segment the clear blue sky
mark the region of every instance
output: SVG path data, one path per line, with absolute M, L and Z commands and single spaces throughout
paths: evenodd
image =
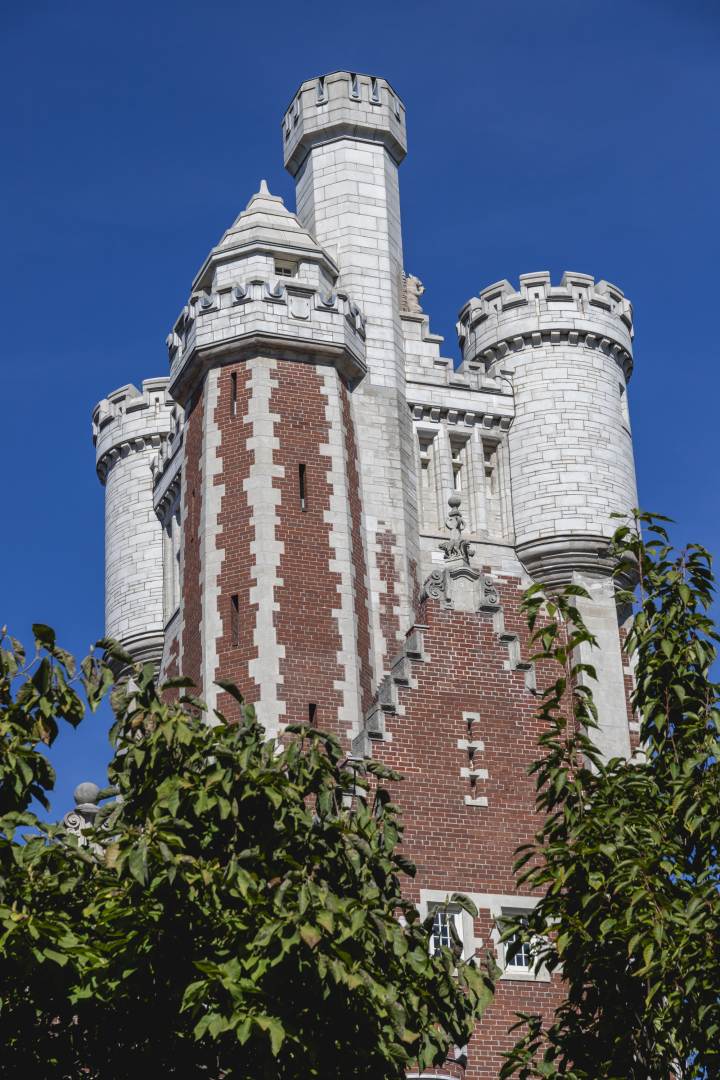
M 678 519 L 677 535 L 720 549 L 717 503 L 717 401 L 720 385 L 717 338 L 720 7 L 715 0 L 582 0 L 475 2 L 278 0 L 264 4 L 126 0 L 121 4 L 39 1 L 4 5 L 0 71 L 5 120 L 2 390 L 0 409 L 5 494 L 0 542 L 0 619 L 26 640 L 33 620 L 52 623 L 65 646 L 81 654 L 103 629 L 103 496 L 94 472 L 89 416 L 97 399 L 126 382 L 167 372 L 164 340 L 203 258 L 264 177 L 293 206 L 292 182 L 282 168 L 280 119 L 301 80 L 340 67 L 386 76 L 407 103 L 410 153 L 400 172 L 407 269 L 425 281 L 424 306 L 455 357 L 454 320 L 461 305 L 483 285 L 537 269 L 585 271 L 620 285 L 636 307 L 636 365 L 630 395 L 641 503 Z M 55 810 L 68 809 L 74 784 L 85 779 L 104 779 L 107 715 L 64 737 L 54 756 L 60 773 Z

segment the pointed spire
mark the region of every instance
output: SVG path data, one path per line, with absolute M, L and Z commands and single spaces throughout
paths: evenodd
M 238 257 L 253 251 L 278 252 L 281 256 L 296 259 L 308 256 L 314 261 L 321 261 L 326 267 L 328 276 L 334 281 L 337 276 L 337 268 L 334 262 L 319 246 L 316 241 L 300 223 L 296 215 L 286 208 L 282 198 L 271 193 L 266 180 L 262 179 L 256 192 L 250 199 L 246 206 L 210 253 L 197 274 L 193 285 L 194 289 L 207 288 L 208 282 L 207 276 L 215 258 L 221 258 L 226 263 L 231 252 Z
M 245 210 L 239 217 L 235 223 L 249 211 L 258 212 L 290 214 L 285 207 L 281 197 L 272 195 L 268 187 L 266 180 L 261 179 L 259 190 L 252 196 L 247 205 Z

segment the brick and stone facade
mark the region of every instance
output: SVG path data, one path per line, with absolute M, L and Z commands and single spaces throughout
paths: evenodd
M 529 583 L 583 582 L 594 599 L 584 603 L 586 617 L 603 645 L 596 664 L 601 749 L 627 755 L 637 736 L 628 705 L 632 676 L 622 650 L 625 616 L 616 605 L 608 549 L 614 514 L 637 502 L 626 387 L 632 370 L 632 308 L 618 288 L 571 272 L 553 286 L 548 273 L 522 274 L 516 287 L 502 280 L 466 302 L 457 322 L 464 362 L 455 370 L 421 307 L 422 286 L 403 265 L 398 174 L 406 149 L 404 105 L 386 80 L 339 71 L 301 85 L 281 123 L 285 162 L 298 186 L 295 215 L 264 184 L 206 258 L 168 338 L 170 377 L 123 388 L 101 402 L 93 416 L 100 479 L 106 484 L 106 629 L 134 654 L 158 661 L 162 673 L 191 675 L 209 706 L 233 712 L 215 680 L 236 681 L 272 736 L 289 723 L 308 720 L 337 735 L 352 754 L 378 757 L 404 774 L 397 793 L 406 824 L 405 849 L 419 866 L 411 895 L 425 912 L 454 891 L 471 895 L 480 911 L 477 921 L 457 913 L 457 925 L 467 955 L 489 946 L 505 968 L 497 997 L 470 1046 L 438 1074 L 475 1080 L 495 1077 L 515 1011 L 553 1007 L 559 987 L 518 964 L 505 966 L 497 930 L 504 914 L 533 906 L 533 897 L 517 893 L 512 873 L 513 852 L 536 831 L 532 784 L 526 776 L 537 742 L 536 693 L 544 675 L 531 665 L 520 600 Z

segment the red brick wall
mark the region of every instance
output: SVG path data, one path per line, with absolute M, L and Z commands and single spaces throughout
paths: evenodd
M 252 414 L 251 375 L 243 362 L 222 367 L 219 373 L 218 395 L 214 418 L 221 436 L 217 453 L 222 465 L 213 483 L 224 486 L 219 515 L 220 532 L 217 543 L 223 554 L 222 568 L 218 577 L 220 618 L 223 631 L 217 645 L 218 660 L 215 677 L 235 682 L 248 702 L 256 703 L 259 689 L 249 674 L 249 662 L 257 656 L 254 635 L 258 605 L 250 603 L 252 560 L 251 545 L 255 535 L 244 485 L 252 463 L 252 452 L 246 445 L 252 434 L 252 424 L 247 418 Z M 223 693 L 218 696 L 218 708 L 229 717 L 237 715 L 237 705 L 228 695 Z M 232 595 L 238 596 L 238 619 L 232 617 Z M 235 407 L 233 411 L 233 380 L 235 387 Z
M 201 561 L 199 535 L 202 501 L 202 475 L 204 392 L 202 388 L 191 405 L 186 421 L 184 436 L 184 500 L 182 516 L 183 527 L 182 538 L 182 616 L 183 620 L 182 639 L 182 674 L 191 678 L 202 694 L 202 647 L 201 630 L 202 606 Z
M 398 769 L 405 778 L 394 792 L 405 822 L 404 850 L 418 866 L 417 878 L 409 885 L 408 895 L 419 902 L 421 889 L 512 895 L 516 892 L 512 867 L 516 846 L 530 839 L 540 824 L 534 810 L 534 785 L 526 770 L 535 757 L 539 725 L 534 717 L 537 701 L 527 688 L 523 670 L 508 670 L 508 646 L 498 640 L 491 613 L 465 613 L 444 609 L 438 601 L 428 601 L 421 611 L 427 662 L 413 662 L 414 688 L 399 688 L 399 703 L 405 713 L 387 716 L 386 727 L 393 741 L 375 744 L 375 757 Z M 551 1009 L 559 994 L 554 983 L 501 980 L 496 998 L 470 1045 L 466 1080 L 490 1080 L 498 1075 L 501 1050 L 512 1045 L 507 1032 L 517 1011 Z M 519 608 L 519 582 L 509 580 L 500 586 L 506 630 L 520 635 L 524 656 L 528 655 L 526 624 Z M 478 780 L 474 793 L 459 771 L 469 765 L 467 751 L 458 748 L 457 741 L 469 737 L 484 741 L 484 751 L 475 753 L 473 766 L 488 769 L 489 780 Z M 488 909 L 482 910 L 474 931 L 489 947 L 492 928 Z M 486 795 L 488 807 L 464 805 L 465 795 Z M 470 734 L 462 712 L 480 714 Z
M 329 568 L 335 552 L 330 543 L 330 526 L 324 519 L 333 493 L 328 477 L 330 458 L 320 450 L 328 445 L 329 425 L 326 416 L 326 397 L 322 392 L 323 382 L 314 366 L 280 360 L 275 371 L 277 386 L 271 391 L 270 410 L 281 418 L 275 425 L 279 446 L 274 452 L 274 463 L 284 467 L 284 476 L 273 478 L 273 486 L 281 491 L 276 537 L 284 543 L 278 574 L 283 583 L 274 590 L 278 609 L 274 616 L 278 643 L 285 647 L 285 658 L 279 661 L 283 680 L 277 694 L 286 704 L 286 723 L 308 722 L 310 703 L 316 706 L 315 722 L 318 727 L 340 734 L 338 713 L 343 697 L 333 684 L 346 675 L 336 658 L 343 646 L 334 612 L 339 606 L 340 575 Z M 306 502 L 304 511 L 300 503 L 299 464 L 305 465 Z
M 269 410 L 274 420 L 274 463 L 284 469 L 282 477 L 267 477 L 267 483 L 280 491 L 275 534 L 284 549 L 279 561 L 274 599 L 278 608 L 273 617 L 278 642 L 286 651 L 280 662 L 279 699 L 286 704 L 286 722 L 307 721 L 311 704 L 316 706 L 315 724 L 345 737 L 348 720 L 339 721 L 343 693 L 335 688 L 347 675 L 337 656 L 344 650 L 336 615 L 340 608 L 341 574 L 329 566 L 337 554 L 331 542 L 331 524 L 325 520 L 333 494 L 329 470 L 343 464 L 330 458 L 326 382 L 314 366 L 278 360 L 274 365 Z M 258 702 L 259 688 L 250 674 L 250 663 L 259 655 L 254 641 L 259 607 L 251 601 L 255 531 L 244 485 L 251 471 L 253 452 L 247 445 L 253 434 L 252 374 L 243 362 L 224 366 L 218 374 L 218 392 L 212 422 L 220 434 L 217 456 L 221 464 L 212 483 L 223 486 L 218 521 L 218 547 L 224 553 L 218 578 L 220 631 L 216 677 L 236 682 L 248 702 Z M 185 435 L 183 538 L 183 673 L 193 678 L 205 695 L 210 688 L 200 686 L 202 668 L 200 623 L 202 617 L 201 546 L 202 471 L 204 395 L 200 395 L 189 413 Z M 349 399 L 343 383 L 336 383 L 343 417 L 351 542 L 355 641 L 363 709 L 369 705 L 373 694 L 368 603 L 356 445 Z M 219 695 L 218 706 L 231 717 L 237 710 L 228 695 Z M 306 504 L 301 508 L 298 465 L 305 465 Z M 238 596 L 237 616 L 233 613 L 232 596 Z

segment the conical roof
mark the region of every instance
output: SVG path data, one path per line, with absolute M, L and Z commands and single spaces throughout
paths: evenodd
M 259 189 L 210 253 L 196 279 L 196 285 L 202 281 L 208 269 L 219 261 L 224 262 L 255 251 L 261 251 L 293 258 L 303 258 L 326 263 L 331 273 L 337 276 L 337 268 L 332 260 L 311 235 L 300 223 L 296 215 L 287 210 L 281 197 L 270 194 L 266 181 L 262 179 Z

